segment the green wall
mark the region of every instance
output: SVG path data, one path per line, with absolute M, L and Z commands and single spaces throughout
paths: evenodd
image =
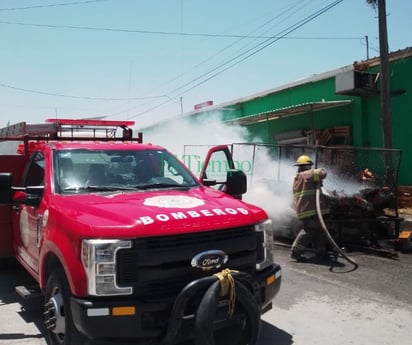
M 344 100 L 352 99 L 352 104 L 347 106 L 282 118 L 275 120 L 247 125 L 249 131 L 266 143 L 276 143 L 275 136 L 279 133 L 297 130 L 323 129 L 339 126 L 352 126 L 352 144 L 357 147 L 378 148 L 383 147 L 383 138 L 380 106 L 381 102 L 379 94 L 370 96 L 359 96 L 337 95 L 335 91 L 335 76 L 294 86 L 245 102 L 242 106 L 242 111 L 237 113 L 238 117 L 246 116 L 281 108 L 309 102 Z M 412 176 L 409 172 L 412 167 L 412 146 L 410 142 L 412 131 L 412 57 L 408 56 L 403 59 L 392 61 L 390 65 L 391 104 L 393 141 L 393 148 L 403 151 L 398 182 L 402 185 L 412 185 Z M 373 73 L 379 73 L 379 66 L 367 71 Z
M 291 116 L 269 121 L 246 125 L 252 138 L 258 138 L 265 143 L 276 144 L 275 137 L 277 133 L 299 130 L 318 130 L 340 126 L 350 126 L 352 131 L 352 145 L 356 147 L 379 148 L 383 147 L 383 141 L 380 104 L 380 95 L 336 95 L 335 90 L 335 76 L 330 72 L 306 80 L 299 83 L 291 84 L 243 102 L 237 102 L 218 109 L 223 112 L 223 121 L 227 121 L 271 111 L 281 108 L 294 106 L 305 103 L 314 102 L 344 100 L 352 100 L 352 104 L 331 109 Z M 412 176 L 409 172 L 412 167 L 412 146 L 410 142 L 412 130 L 412 55 L 408 49 L 390 54 L 390 84 L 392 93 L 391 104 L 393 139 L 393 148 L 402 150 L 402 158 L 399 175 L 398 183 L 402 185 L 412 185 Z M 378 59 L 370 59 L 363 66 L 369 66 L 375 63 L 375 67 L 369 68 L 366 72 L 379 73 Z M 206 110 L 189 115 L 194 120 L 210 115 L 210 110 Z M 341 72 L 349 70 L 342 67 Z
M 326 110 L 320 111 L 282 118 L 261 123 L 248 125 L 248 129 L 255 134 L 259 133 L 262 140 L 269 143 L 276 143 L 274 138 L 276 134 L 295 130 L 312 130 L 329 128 L 339 126 L 353 126 L 353 106 L 345 106 Z M 287 89 L 280 91 L 280 92 L 246 102 L 243 107 L 244 111 L 243 116 L 247 116 L 261 112 L 309 102 L 315 102 L 353 99 L 353 97 L 335 95 L 334 91 L 335 87 L 335 82 L 334 77 L 314 83 L 310 83 Z
M 399 184 L 412 185 L 412 175 L 410 172 L 412 168 L 412 144 L 411 146 L 412 135 L 412 57 L 408 57 L 410 58 L 399 60 L 391 65 L 391 89 L 393 93 L 391 99 L 392 124 L 393 136 L 393 147 L 398 148 L 402 150 L 402 157 L 399 178 Z

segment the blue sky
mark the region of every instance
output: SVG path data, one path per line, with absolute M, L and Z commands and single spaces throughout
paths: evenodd
M 378 13 L 364 0 L 207 0 L 6 0 L 0 0 L 0 41 L 2 45 L 0 57 L 0 127 L 22 121 L 37 123 L 49 118 L 85 118 L 102 117 L 121 120 L 129 119 L 136 121 L 136 128 L 193 110 L 194 105 L 210 100 L 217 104 L 242 98 L 301 79 L 351 64 L 356 61 L 379 55 L 378 26 Z M 411 29 L 412 0 L 386 0 L 389 50 L 394 51 L 412 46 Z M 367 52 L 366 35 L 370 44 Z

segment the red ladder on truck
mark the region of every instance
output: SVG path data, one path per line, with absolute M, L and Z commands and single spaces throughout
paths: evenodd
M 47 141 L 51 140 L 84 141 L 90 140 L 111 141 L 133 141 L 142 142 L 142 135 L 140 132 L 137 138 L 133 138 L 133 132 L 131 128 L 135 123 L 134 121 L 89 120 L 59 119 L 47 119 L 45 124 L 29 124 L 22 122 L 12 125 L 0 129 L 0 141 L 11 140 L 21 141 L 28 140 L 43 140 Z M 117 130 L 122 128 L 122 136 L 117 136 Z

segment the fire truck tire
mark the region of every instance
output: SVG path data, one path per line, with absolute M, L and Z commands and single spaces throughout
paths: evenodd
M 240 308 L 244 314 L 244 318 L 241 322 L 235 331 L 230 327 L 226 333 L 230 333 L 228 337 L 225 336 L 225 329 L 216 331 L 213 328 L 217 305 L 219 301 L 220 285 L 219 281 L 214 282 L 208 289 L 201 300 L 196 316 L 196 330 L 195 345 L 215 345 L 215 341 L 220 344 L 233 345 L 256 345 L 260 331 L 260 311 L 255 299 L 249 290 L 241 283 L 235 279 L 236 308 Z M 219 331 L 221 335 L 219 339 Z
M 208 277 L 204 277 L 194 281 L 185 286 L 179 294 L 176 299 L 173 306 L 169 323 L 168 328 L 165 335 L 160 343 L 162 345 L 169 345 L 173 343 L 180 329 L 184 315 L 185 309 L 189 300 L 202 291 L 206 290 L 207 287 L 211 284 L 217 280 L 213 275 Z
M 45 296 L 45 303 L 44 308 L 46 335 L 49 345 L 76 345 L 84 343 L 84 337 L 76 328 L 73 322 L 70 306 L 70 298 L 69 285 L 63 269 L 59 267 L 53 271 L 48 278 L 44 296 Z

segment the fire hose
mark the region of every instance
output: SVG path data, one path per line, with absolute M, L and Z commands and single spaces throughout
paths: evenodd
M 322 230 L 323 230 L 328 240 L 337 252 L 355 267 L 355 270 L 358 266 L 358 265 L 355 260 L 354 260 L 345 254 L 342 250 L 336 243 L 333 238 L 330 234 L 323 218 L 321 210 L 320 200 L 321 188 L 319 184 L 316 190 L 316 206 L 318 218 L 320 222 Z
M 239 305 L 245 317 L 242 332 L 236 345 L 256 345 L 260 331 L 260 310 L 256 299 L 248 287 L 248 275 L 245 273 L 227 270 L 224 270 L 218 274 L 201 278 L 191 282 L 184 287 L 178 295 L 174 303 L 166 332 L 161 342 L 162 345 L 168 345 L 174 343 L 179 333 L 184 316 L 186 308 L 190 300 L 202 293 L 201 299 L 195 315 L 195 337 L 194 341 L 196 345 L 214 345 L 214 321 L 216 318 L 216 311 L 220 300 L 219 296 L 229 295 L 229 306 L 228 317 L 232 318 L 235 305 Z M 224 287 L 228 279 L 232 279 L 229 288 Z

